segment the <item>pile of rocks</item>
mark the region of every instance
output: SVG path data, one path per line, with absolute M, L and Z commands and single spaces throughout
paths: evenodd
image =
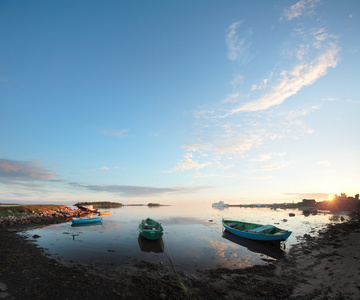
M 51 224 L 60 223 L 65 221 L 73 217 L 78 217 L 82 215 L 87 214 L 79 209 L 73 209 L 69 207 L 64 207 L 59 210 L 45 210 L 39 213 L 34 212 L 24 212 L 20 214 L 12 215 L 10 210 L 9 215 L 5 217 L 0 217 L 0 227 L 9 227 L 25 225 L 33 223 L 34 224 Z

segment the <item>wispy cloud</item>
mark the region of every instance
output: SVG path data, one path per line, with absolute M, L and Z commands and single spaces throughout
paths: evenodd
M 84 184 L 73 182 L 69 184 L 74 187 L 83 188 L 90 191 L 99 192 L 106 192 L 114 194 L 118 196 L 125 197 L 149 197 L 165 195 L 174 194 L 195 193 L 199 191 L 212 188 L 210 187 L 178 187 L 162 188 L 147 186 L 141 186 L 119 185 L 94 185 Z
M 318 161 L 317 164 L 321 166 L 327 166 L 325 167 L 330 166 L 330 162 L 326 160 L 321 160 L 323 161 Z
M 265 69 L 258 82 L 252 82 L 243 74 L 245 66 L 244 62 L 253 62 L 249 58 L 256 55 L 257 61 L 256 68 L 259 68 L 259 63 L 266 54 L 267 49 L 262 49 L 263 57 L 258 53 L 250 53 L 251 40 L 254 34 L 251 28 L 246 28 L 246 22 L 234 22 L 230 25 L 226 34 L 226 43 L 228 47 L 228 58 L 238 64 L 240 70 L 233 75 L 234 80 L 230 82 L 232 90 L 217 102 L 202 107 L 195 113 L 196 121 L 193 127 L 193 139 L 184 146 L 187 151 L 187 157 L 178 164 L 174 169 L 184 171 L 195 171 L 206 167 L 204 174 L 217 174 L 215 168 L 225 165 L 231 165 L 235 167 L 243 160 L 249 161 L 250 150 L 261 149 L 268 142 L 288 138 L 297 139 L 315 132 L 306 122 L 306 117 L 322 108 L 318 103 L 307 104 L 308 108 L 304 108 L 300 98 L 293 97 L 303 89 L 316 83 L 319 79 L 327 74 L 331 68 L 335 68 L 340 60 L 340 50 L 338 37 L 329 33 L 323 22 L 321 27 L 307 27 L 301 18 L 315 15 L 319 0 L 303 0 L 285 10 L 278 25 L 289 27 L 288 21 L 293 20 L 293 29 L 289 28 L 289 36 L 284 38 L 283 46 L 278 52 L 278 58 L 274 60 L 274 66 L 269 70 Z M 290 163 L 282 156 L 278 154 L 266 154 L 257 157 L 258 161 L 252 160 L 254 165 L 251 171 L 268 171 L 287 167 Z M 281 104 L 292 99 L 298 101 L 297 110 L 292 105 L 290 110 Z M 208 156 L 206 162 L 200 159 L 205 152 Z M 321 24 L 318 22 L 310 24 Z
M 177 166 L 175 166 L 173 170 L 165 172 L 165 173 L 169 173 L 173 172 L 180 171 L 197 170 L 202 169 L 210 165 L 210 163 L 208 162 L 204 163 L 200 163 L 193 158 L 193 153 L 187 153 L 184 155 L 184 159 L 180 162 L 179 162 Z
M 324 51 L 319 54 L 315 59 L 308 61 L 302 61 L 290 70 L 283 70 L 280 75 L 276 83 L 269 87 L 269 91 L 251 101 L 245 103 L 229 111 L 224 117 L 241 112 L 251 112 L 265 110 L 281 104 L 287 99 L 296 94 L 304 87 L 311 85 L 324 75 L 326 75 L 330 67 L 335 68 L 339 59 L 339 47 L 334 43 L 330 43 L 324 46 Z
M 249 62 L 253 56 L 249 50 L 251 43 L 247 41 L 247 38 L 252 35 L 252 31 L 249 27 L 246 31 L 245 36 L 240 38 L 238 31 L 242 24 L 242 22 L 234 22 L 228 29 L 226 36 L 226 41 L 228 48 L 228 58 L 233 61 L 238 61 L 242 64 L 245 64 Z
M 98 170 L 103 171 L 107 171 L 113 169 L 119 169 L 119 167 L 115 166 L 117 167 L 111 167 L 113 168 L 104 166 L 103 167 L 97 168 L 89 168 L 86 170 L 92 171 L 96 171 Z
M 104 129 L 100 130 L 100 132 L 105 135 L 118 137 L 119 138 L 125 137 L 126 135 L 129 131 L 129 129 Z
M 266 154 L 260 154 L 255 157 L 256 158 L 249 159 L 249 161 L 260 162 L 268 161 L 272 159 L 274 156 L 277 157 L 286 155 L 286 153 L 268 153 Z
M 282 17 L 279 19 L 285 19 L 289 21 L 295 18 L 298 18 L 305 14 L 310 15 L 315 14 L 315 8 L 317 4 L 321 0 L 301 0 L 290 7 L 284 10 Z
M 31 181 L 42 180 L 48 180 L 52 178 L 57 177 L 58 175 L 47 169 L 39 165 L 39 163 L 35 161 L 21 161 L 4 159 L 0 159 L 0 182 L 9 182 L 9 180 Z
M 262 144 L 264 139 L 262 135 L 253 133 L 254 134 L 242 134 L 237 133 L 232 135 L 232 137 L 219 138 L 219 140 L 214 144 L 212 149 L 221 154 L 234 155 L 238 156 L 243 154 L 249 150 Z
M 248 160 L 256 163 L 256 166 L 248 171 L 250 172 L 269 171 L 277 170 L 288 166 L 289 162 L 285 160 L 286 153 L 282 152 L 284 153 L 275 153 L 261 154 L 254 158 Z

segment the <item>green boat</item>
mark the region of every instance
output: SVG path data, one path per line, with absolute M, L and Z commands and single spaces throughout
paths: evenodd
M 142 236 L 150 240 L 155 240 L 160 238 L 163 234 L 163 228 L 161 224 L 153 219 L 148 218 L 146 219 L 141 221 L 139 225 L 139 231 Z

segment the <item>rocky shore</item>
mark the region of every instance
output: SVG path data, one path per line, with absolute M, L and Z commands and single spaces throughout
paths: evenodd
M 49 209 L 43 209 L 38 212 L 32 211 L 26 211 L 19 213 L 14 213 L 10 208 L 7 210 L 5 209 L 7 216 L 0 216 L 0 227 L 14 227 L 23 225 L 38 224 L 52 224 L 64 222 L 74 217 L 79 217 L 87 213 L 79 209 L 74 209 L 66 206 L 62 206 L 59 210 Z
M 117 269 L 112 269 L 89 267 L 78 264 L 72 267 L 67 267 L 45 255 L 43 250 L 16 233 L 19 227 L 6 228 L 0 229 L 0 299 L 151 299 L 307 299 L 357 299 L 360 292 L 360 283 L 358 279 L 360 275 L 360 224 L 358 216 L 349 221 L 329 226 L 315 237 L 308 234 L 302 237 L 300 243 L 291 247 L 285 258 L 265 265 L 233 270 L 227 269 L 199 270 L 191 274 L 155 264 L 134 260 L 133 264 Z

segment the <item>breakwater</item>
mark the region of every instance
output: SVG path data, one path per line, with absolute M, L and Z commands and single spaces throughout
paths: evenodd
M 60 209 L 45 209 L 39 212 L 31 211 L 33 212 L 23 212 L 14 214 L 10 209 L 7 216 L 0 216 L 0 227 L 11 227 L 24 225 L 35 224 L 53 224 L 65 222 L 73 217 L 79 217 L 88 213 L 83 211 L 79 209 L 75 209 L 65 206 Z

